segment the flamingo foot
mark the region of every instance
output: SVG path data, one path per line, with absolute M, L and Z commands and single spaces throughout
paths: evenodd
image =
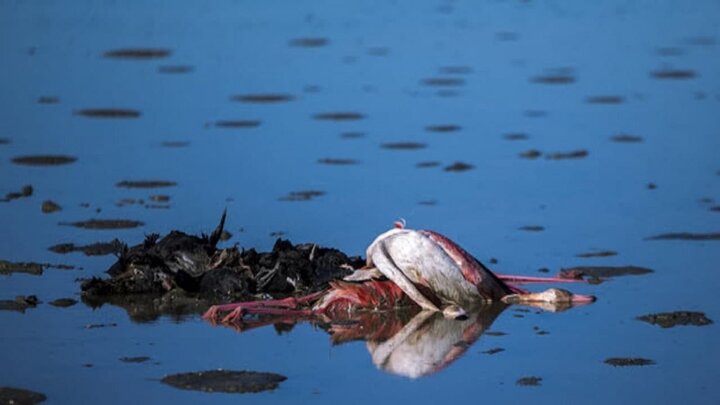
M 582 305 L 592 303 L 597 299 L 593 296 L 589 295 L 574 294 L 566 290 L 554 288 L 549 289 L 538 293 L 531 293 L 511 294 L 502 298 L 502 301 L 509 304 L 520 304 L 538 307 L 547 310 L 553 311 L 565 309 L 571 306 Z

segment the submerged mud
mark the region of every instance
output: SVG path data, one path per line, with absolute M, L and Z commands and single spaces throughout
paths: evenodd
M 278 374 L 263 372 L 222 370 L 220 369 L 207 371 L 182 373 L 165 376 L 161 381 L 176 388 L 198 391 L 207 392 L 240 393 L 254 393 L 276 389 L 279 384 L 288 378 Z
M 6 194 L 4 198 L 0 199 L 0 202 L 9 202 L 13 200 L 32 196 L 33 192 L 33 187 L 30 185 L 24 185 L 20 191 L 16 192 L 10 192 Z
M 0 275 L 8 275 L 12 273 L 22 273 L 34 275 L 42 275 L 44 270 L 52 268 L 64 270 L 71 270 L 75 269 L 75 266 L 60 264 L 41 263 L 31 262 L 12 262 L 4 260 L 0 260 Z
M 656 365 L 655 361 L 649 359 L 641 358 L 608 358 L 603 362 L 609 365 L 616 367 L 635 366 L 639 366 Z
M 60 222 L 59 225 L 63 225 L 86 229 L 97 230 L 124 229 L 133 228 L 145 225 L 143 222 L 134 220 L 116 219 L 91 219 L 86 221 L 66 222 Z
M 60 155 L 26 155 L 24 156 L 18 156 L 12 159 L 13 163 L 21 165 L 36 166 L 55 166 L 73 163 L 78 159 L 72 156 Z
M 4 299 L 0 300 L 0 310 L 15 311 L 24 313 L 27 309 L 31 308 L 35 308 L 40 302 L 38 298 L 34 295 L 25 296 L 21 295 L 20 296 L 16 296 L 14 300 L 6 300 Z
M 706 317 L 703 312 L 683 311 L 674 311 L 676 312 L 656 313 L 637 317 L 638 320 L 662 327 L 663 328 L 669 328 L 681 325 L 705 326 L 713 323 L 713 321 Z
M 51 246 L 47 250 L 60 254 L 65 254 L 73 252 L 81 252 L 88 256 L 100 256 L 112 254 L 117 254 L 121 252 L 123 248 L 123 244 L 118 240 L 116 239 L 110 242 L 98 242 L 86 245 L 76 245 L 73 243 L 63 243 Z
M 0 404 L 19 404 L 26 405 L 44 402 L 47 398 L 45 394 L 24 389 L 9 387 L 0 387 Z
M 675 232 L 671 233 L 666 233 L 653 236 L 645 238 L 645 240 L 680 240 L 697 241 L 701 241 L 720 240 L 720 233 L 702 233 L 680 232 Z

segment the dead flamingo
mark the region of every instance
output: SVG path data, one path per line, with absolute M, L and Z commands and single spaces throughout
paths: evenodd
M 378 236 L 368 247 L 366 266 L 357 270 L 343 281 L 332 282 L 330 289 L 302 297 L 217 305 L 210 308 L 202 317 L 215 322 L 221 313 L 229 312 L 222 320 L 223 324 L 240 320 L 244 314 L 261 314 L 311 316 L 328 316 L 357 309 L 389 309 L 398 305 L 402 299 L 408 298 L 425 310 L 441 311 L 448 317 L 457 317 L 465 314 L 465 309 L 479 302 L 498 301 L 513 304 L 522 304 L 543 307 L 560 304 L 569 306 L 589 303 L 595 300 L 594 296 L 578 295 L 555 287 L 539 293 L 532 293 L 517 286 L 524 283 L 551 282 L 577 282 L 573 280 L 550 277 L 531 277 L 508 275 L 496 275 L 458 245 L 441 234 L 432 231 L 407 229 L 404 222 L 397 222 L 394 228 Z

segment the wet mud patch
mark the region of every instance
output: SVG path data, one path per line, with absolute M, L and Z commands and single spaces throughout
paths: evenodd
M 42 96 L 37 99 L 38 104 L 56 104 L 60 102 L 60 98 L 53 96 Z
M 98 108 L 96 109 L 83 109 L 75 111 L 74 110 L 74 114 L 82 116 L 89 118 L 108 119 L 133 119 L 141 117 L 141 112 L 137 110 L 130 109 L 110 108 Z
M 21 190 L 17 192 L 10 192 L 6 194 L 4 198 L 0 199 L 0 202 L 9 202 L 16 199 L 24 198 L 32 196 L 33 192 L 33 187 L 30 185 L 26 185 L 21 188 Z
M 518 230 L 530 232 L 541 232 L 545 230 L 546 229 L 542 226 L 534 225 L 525 225 L 527 226 L 522 226 L 518 228 Z
M 675 240 L 698 241 L 713 241 L 720 240 L 720 233 L 701 233 L 679 232 L 672 233 L 666 233 L 653 236 L 645 238 L 645 240 Z
M 255 128 L 260 126 L 261 122 L 258 120 L 220 120 L 215 122 L 214 126 L 218 128 L 229 129 L 238 129 Z
M 324 47 L 328 45 L 330 41 L 326 38 L 320 37 L 300 37 L 302 38 L 297 38 L 289 40 L 289 46 L 293 47 L 308 48 L 315 48 Z
M 0 387 L 0 404 L 7 404 L 28 405 L 43 402 L 47 399 L 46 395 L 41 393 L 23 389 L 10 387 Z
M 134 181 L 128 180 L 124 180 L 116 183 L 116 187 L 123 188 L 159 188 L 176 186 L 178 184 L 174 181 L 156 180 L 138 180 Z
M 430 125 L 425 127 L 426 132 L 446 133 L 461 131 L 462 127 L 461 126 L 453 124 L 439 124 L 437 125 Z
M 661 80 L 687 80 L 696 78 L 697 74 L 693 70 L 687 69 L 664 69 L 660 70 L 650 71 L 650 77 Z
M 276 389 L 281 382 L 285 381 L 288 378 L 279 374 L 262 372 L 248 371 L 216 370 L 209 371 L 182 373 L 165 376 L 161 381 L 165 384 L 181 389 L 208 392 L 239 393 L 254 393 Z
M 165 74 L 186 74 L 194 72 L 195 67 L 191 65 L 162 65 L 158 67 L 158 73 Z
M 621 276 L 636 275 L 645 275 L 655 272 L 651 269 L 637 266 L 578 266 L 559 270 L 558 277 L 570 279 L 581 279 L 588 278 L 592 282 L 599 282 L 604 278 L 609 278 Z
M 77 300 L 70 298 L 58 298 L 48 303 L 51 305 L 60 308 L 65 308 L 73 306 L 77 304 L 78 302 Z
M 518 141 L 530 139 L 528 135 L 524 133 L 505 133 L 507 134 L 503 134 L 503 139 L 510 141 Z
M 8 275 L 14 273 L 23 273 L 33 275 L 42 275 L 44 270 L 48 269 L 73 270 L 77 268 L 74 266 L 62 264 L 41 263 L 31 262 L 12 262 L 4 260 L 0 260 L 0 275 Z
M 234 101 L 248 103 L 266 104 L 286 102 L 292 101 L 294 98 L 292 95 L 280 93 L 263 93 L 261 94 L 256 94 L 236 95 L 231 97 L 231 100 Z
M 614 251 L 609 250 L 605 250 L 603 251 L 599 251 L 585 252 L 577 254 L 576 257 L 583 258 L 609 257 L 618 255 L 618 253 Z
M 190 142 L 188 141 L 165 141 L 161 143 L 161 146 L 171 148 L 178 148 L 190 146 Z
M 639 143 L 643 142 L 643 138 L 640 136 L 628 134 L 617 134 L 619 135 L 615 135 L 610 138 L 613 142 L 622 143 Z
M 127 229 L 139 227 L 144 225 L 144 222 L 134 220 L 118 219 L 91 219 L 86 221 L 66 222 L 59 222 L 58 225 L 71 226 L 84 229 L 95 230 Z
M 586 158 L 589 154 L 587 150 L 582 149 L 578 150 L 566 152 L 557 152 L 551 153 L 546 155 L 546 159 L 551 160 L 579 159 Z
M 58 204 L 53 201 L 49 200 L 44 200 L 41 206 L 41 212 L 47 214 L 57 212 L 63 209 L 62 208 L 59 204 Z
M 56 166 L 74 163 L 78 159 L 72 156 L 62 155 L 25 155 L 14 157 L 12 160 L 13 163 L 21 165 L 36 166 Z
M 303 190 L 301 191 L 296 191 L 290 192 L 286 195 L 277 199 L 280 201 L 292 202 L 301 201 L 309 201 L 317 197 L 327 194 L 323 191 L 315 190 Z
M 394 150 L 417 150 L 426 148 L 428 144 L 416 142 L 393 142 L 391 143 L 385 143 L 381 144 L 381 148 L 385 149 Z
M 65 243 L 54 245 L 48 248 L 49 251 L 60 254 L 65 254 L 75 252 L 81 252 L 87 256 L 100 256 L 121 253 L 124 246 L 119 240 L 116 239 L 110 242 L 98 242 L 86 245 L 76 245 L 73 243 Z
M 704 326 L 712 324 L 714 322 L 706 317 L 703 312 L 683 311 L 674 311 L 676 312 L 656 313 L 637 317 L 636 319 L 645 322 L 665 328 L 669 328 L 677 326 L 685 326 L 689 325 L 696 326 Z
M 107 51 L 102 55 L 106 58 L 115 59 L 148 60 L 165 58 L 171 55 L 171 51 L 169 49 L 159 48 L 122 48 Z
M 607 95 L 600 95 L 596 96 L 590 96 L 585 99 L 585 102 L 589 104 L 621 104 L 625 102 L 625 98 L 621 96 Z
M 523 377 L 517 380 L 515 384 L 522 386 L 540 386 L 541 384 L 542 378 L 540 377 L 533 376 L 529 376 L 527 377 Z
M 437 161 L 422 161 L 424 162 L 420 162 L 415 165 L 416 168 L 430 168 L 437 167 L 441 165 L 441 162 Z
M 468 171 L 474 169 L 474 165 L 459 161 L 445 167 L 443 170 L 447 172 L 463 172 Z
M 318 163 L 320 164 L 329 165 L 337 165 L 341 166 L 346 165 L 355 165 L 360 163 L 358 160 L 345 158 L 321 158 L 323 159 L 318 159 Z
M 354 121 L 364 119 L 366 115 L 356 112 L 328 112 L 324 113 L 320 113 L 313 115 L 313 118 L 317 120 L 330 121 Z
M 31 295 L 27 296 L 19 295 L 21 296 L 16 296 L 14 300 L 0 300 L 0 310 L 13 311 L 24 313 L 26 309 L 34 308 L 40 303 L 39 299 L 35 295 Z
M 432 87 L 460 87 L 465 85 L 465 80 L 461 78 L 453 77 L 435 77 L 433 78 L 428 78 L 421 80 L 421 84 L 425 86 Z
M 641 358 L 623 358 L 616 357 L 612 358 L 608 358 L 604 360 L 604 363 L 610 365 L 614 367 L 639 366 L 656 365 L 655 361 L 649 359 Z
M 149 356 L 136 356 L 132 357 L 123 357 L 119 358 L 120 361 L 126 363 L 142 363 L 146 362 L 151 359 L 150 358 Z

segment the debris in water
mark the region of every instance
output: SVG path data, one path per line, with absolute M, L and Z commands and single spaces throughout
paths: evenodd
M 534 149 L 530 149 L 530 150 L 521 153 L 518 155 L 522 158 L 529 159 L 536 159 L 543 155 L 542 154 L 539 150 Z
M 31 295 L 27 296 L 19 295 L 13 300 L 0 300 L 0 310 L 16 311 L 24 313 L 26 309 L 35 308 L 40 302 L 36 295 Z
M 321 159 L 318 159 L 318 163 L 322 164 L 331 165 L 354 165 L 359 163 L 359 161 L 353 159 L 337 158 L 325 158 Z
M 610 138 L 613 142 L 624 143 L 638 143 L 643 142 L 643 138 L 639 136 L 627 134 L 620 134 L 613 136 Z
M 546 155 L 546 159 L 552 160 L 573 159 L 585 158 L 589 154 L 587 150 L 575 150 L 577 151 L 551 153 Z
M 465 80 L 461 78 L 451 77 L 438 77 L 436 78 L 431 78 L 423 79 L 420 83 L 426 86 L 439 87 L 457 87 L 465 85 Z
M 134 181 L 124 180 L 116 183 L 116 187 L 125 188 L 157 188 L 177 186 L 177 183 L 173 181 L 155 180 L 144 180 Z
M 74 112 L 75 114 L 90 118 L 98 118 L 121 119 L 126 119 L 137 118 L 141 116 L 140 111 L 129 109 L 105 108 L 100 108 L 96 109 L 85 109 L 79 110 Z
M 100 256 L 112 254 L 117 254 L 121 253 L 124 245 L 118 240 L 116 239 L 110 242 L 99 242 L 86 245 L 76 245 L 72 243 L 64 243 L 55 245 L 48 248 L 52 252 L 60 254 L 65 254 L 73 252 L 81 252 L 88 256 Z
M 436 132 L 443 133 L 460 131 L 462 128 L 461 126 L 453 124 L 439 124 L 437 125 L 433 125 L 427 126 L 426 125 L 425 130 L 429 132 Z
M 78 302 L 77 300 L 70 298 L 60 298 L 49 302 L 50 305 L 61 308 L 66 308 L 77 304 Z
M 23 389 L 10 387 L 0 387 L 0 404 L 7 405 L 15 404 L 22 405 L 29 405 L 43 402 L 48 398 L 43 394 L 41 393 Z
M 136 356 L 134 357 L 122 357 L 118 359 L 121 361 L 127 363 L 143 363 L 151 359 L 150 358 L 149 356 Z
M 494 348 L 483 351 L 481 352 L 484 354 L 492 355 L 505 351 L 505 349 L 504 348 L 496 347 L 498 348 Z
M 258 120 L 221 120 L 215 122 L 215 126 L 219 128 L 233 129 L 250 128 L 256 128 L 262 123 Z
M 0 260 L 0 275 L 8 275 L 12 273 L 22 273 L 34 275 L 42 275 L 44 269 L 49 269 L 51 268 L 65 270 L 71 270 L 75 269 L 75 266 L 60 264 L 41 263 L 29 262 L 11 262 L 4 260 Z
M 265 93 L 261 94 L 251 94 L 231 96 L 231 100 L 234 101 L 249 103 L 254 103 L 267 104 L 272 103 L 287 102 L 293 100 L 294 98 L 292 95 L 279 93 Z
M 607 364 L 615 367 L 634 366 L 639 366 L 656 365 L 655 361 L 649 359 L 641 358 L 608 358 L 603 361 Z
M 77 158 L 71 156 L 61 155 L 28 155 L 15 157 L 12 160 L 13 163 L 22 165 L 39 166 L 54 166 L 68 164 L 75 162 Z
M 657 79 L 666 80 L 675 80 L 694 79 L 697 75 L 693 70 L 685 69 L 664 69 L 650 72 L 651 76 Z
M 543 226 L 531 225 L 527 225 L 525 226 L 519 227 L 518 229 L 523 231 L 536 232 L 544 231 L 545 228 Z
M 451 172 L 462 172 L 470 170 L 474 168 L 474 166 L 470 164 L 458 161 L 444 168 L 444 171 Z
M 129 59 L 144 60 L 164 58 L 170 56 L 171 51 L 167 49 L 157 48 L 125 48 L 123 49 L 119 49 L 107 51 L 103 54 L 103 57 L 117 59 Z
M 363 114 L 355 112 L 328 112 L 326 113 L 319 113 L 314 115 L 313 118 L 318 120 L 333 121 L 352 121 L 364 119 L 365 117 Z
M 516 383 L 517 385 L 526 386 L 539 386 L 542 379 L 541 377 L 531 376 L 527 377 L 523 377 L 517 380 Z
M 647 183 L 646 188 L 650 190 L 653 190 L 657 188 L 657 185 L 655 183 L 649 182 L 651 183 Z
M 176 388 L 206 392 L 243 393 L 255 393 L 264 391 L 273 390 L 278 387 L 279 383 L 284 381 L 288 378 L 278 374 L 262 372 L 222 370 L 221 369 L 199 372 L 180 373 L 166 376 L 161 381 Z
M 117 323 L 105 323 L 103 324 L 89 324 L 85 325 L 85 329 L 93 329 L 111 327 L 116 327 L 118 326 Z
M 584 258 L 605 257 L 616 256 L 618 253 L 614 251 L 608 250 L 604 250 L 606 251 L 587 252 L 581 253 L 576 255 L 576 257 Z
M 532 77 L 530 80 L 533 83 L 553 85 L 562 85 L 571 84 L 575 82 L 576 80 L 574 76 L 561 74 L 554 75 L 545 75 Z
M 53 213 L 61 210 L 62 208 L 60 205 L 50 200 L 46 200 L 42 202 L 41 211 L 44 213 Z
M 645 238 L 645 240 L 676 240 L 699 241 L 703 241 L 720 240 L 720 233 L 701 233 L 679 232 L 673 233 L 666 233 L 653 236 Z
M 426 148 L 428 144 L 416 142 L 396 142 L 392 143 L 383 143 L 380 148 L 395 150 L 416 150 Z
M 590 104 L 620 104 L 625 101 L 624 97 L 620 96 L 604 95 L 598 96 L 591 96 L 586 98 L 585 101 Z
M 71 223 L 65 222 L 59 222 L 58 225 L 72 226 L 85 229 L 101 230 L 116 229 L 123 229 L 139 227 L 144 225 L 144 222 L 132 220 L 118 219 L 89 219 L 91 220 L 72 222 Z
M 279 198 L 279 201 L 308 201 L 316 197 L 322 196 L 326 194 L 324 191 L 314 190 L 306 190 L 302 191 L 294 191 L 289 193 L 285 196 Z
M 4 198 L 0 199 L 0 202 L 9 202 L 16 199 L 32 196 L 33 192 L 33 187 L 30 185 L 26 185 L 18 192 L 11 192 L 6 194 Z
M 713 323 L 713 321 L 706 317 L 703 312 L 681 311 L 674 311 L 676 312 L 659 313 L 651 314 L 637 317 L 638 320 L 662 327 L 663 328 L 669 328 L 680 325 L 684 325 L 705 326 Z

